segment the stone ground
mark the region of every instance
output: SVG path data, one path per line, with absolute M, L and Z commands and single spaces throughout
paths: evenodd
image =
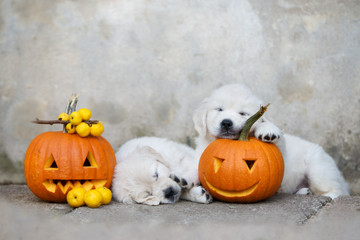
M 107 239 L 214 239 L 316 239 L 360 239 L 360 196 L 342 197 L 332 200 L 326 197 L 306 196 L 283 194 L 277 194 L 263 202 L 251 204 L 235 204 L 216 202 L 204 205 L 185 201 L 181 201 L 172 205 L 148 206 L 142 205 L 126 205 L 113 201 L 108 205 L 93 209 L 86 207 L 72 208 L 67 204 L 46 203 L 40 200 L 33 195 L 26 185 L 0 185 L 0 240 L 15 239 Z

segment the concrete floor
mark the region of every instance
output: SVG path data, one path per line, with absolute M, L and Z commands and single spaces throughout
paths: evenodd
M 126 205 L 113 201 L 109 204 L 96 209 L 85 207 L 73 209 L 67 204 L 46 203 L 40 200 L 33 195 L 26 185 L 0 185 L 0 239 L 99 239 L 103 240 L 114 239 L 239 239 L 344 239 L 360 239 L 360 196 L 341 197 L 334 200 L 324 197 L 277 194 L 263 202 L 251 204 L 235 204 L 216 202 L 207 205 L 181 201 L 172 205 L 149 206 L 141 205 Z

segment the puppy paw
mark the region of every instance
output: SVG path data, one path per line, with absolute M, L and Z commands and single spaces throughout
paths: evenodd
M 296 194 L 303 195 L 311 195 L 311 190 L 308 188 L 305 187 L 300 189 L 296 192 Z
M 256 136 L 256 138 L 263 142 L 266 142 L 273 143 L 278 141 L 280 137 L 279 135 L 271 134 L 267 134 L 263 136 L 262 134 L 258 134 L 260 135 Z
M 174 181 L 179 184 L 179 186 L 183 189 L 189 189 L 195 185 L 184 178 L 181 178 L 177 176 L 174 174 L 170 174 L 170 176 L 169 177 Z
M 255 137 L 259 140 L 264 142 L 275 143 L 280 139 L 281 133 L 280 129 L 279 129 L 274 125 L 270 123 L 263 123 L 265 124 L 260 124 L 255 130 Z
M 211 203 L 213 200 L 212 196 L 201 186 L 195 186 L 190 189 L 186 191 L 184 191 L 181 197 L 182 199 L 194 202 L 201 203 Z
M 188 189 L 192 187 L 186 179 L 182 178 L 179 177 L 174 174 L 170 174 L 170 176 L 169 177 L 174 181 L 179 184 L 179 186 L 183 189 Z
M 174 174 L 170 174 L 169 178 L 171 178 L 171 179 L 179 184 L 180 182 L 180 178 L 178 177 Z
M 135 199 L 135 202 L 139 204 L 143 204 L 152 206 L 156 206 L 160 204 L 160 199 L 158 197 L 154 196 L 147 196 L 149 197 Z

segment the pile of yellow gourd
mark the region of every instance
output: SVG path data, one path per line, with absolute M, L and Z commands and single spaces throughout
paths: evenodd
M 66 129 L 67 133 L 71 134 L 76 133 L 81 137 L 86 137 L 90 135 L 95 137 L 99 136 L 103 133 L 104 129 L 104 127 L 102 123 L 101 122 L 91 123 L 86 122 L 89 121 L 91 117 L 91 112 L 89 109 L 83 108 L 73 112 L 70 115 L 70 116 L 66 113 L 62 113 L 58 116 L 58 120 L 63 121 L 68 121 L 70 122 L 66 124 Z

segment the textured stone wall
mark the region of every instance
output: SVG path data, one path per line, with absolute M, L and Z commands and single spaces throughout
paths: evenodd
M 286 132 L 297 135 L 320 144 L 333 156 L 351 185 L 354 193 L 360 193 L 360 21 L 360 5 L 358 1 L 304 0 L 226 0 L 218 1 L 182 0 L 94 1 L 0 0 L 0 107 L 2 123 L 0 127 L 0 182 L 24 182 L 22 171 L 24 155 L 30 141 L 39 133 L 49 130 L 61 130 L 60 126 L 40 126 L 29 122 L 37 117 L 43 119 L 55 119 L 64 109 L 70 95 L 75 92 L 81 96 L 77 107 L 86 107 L 92 110 L 94 119 L 105 121 L 105 136 L 115 149 L 127 140 L 141 135 L 153 135 L 172 139 L 193 145 L 194 131 L 192 120 L 192 112 L 201 99 L 209 95 L 211 90 L 223 84 L 238 82 L 244 83 L 265 100 L 272 103 L 268 113 L 271 119 Z

